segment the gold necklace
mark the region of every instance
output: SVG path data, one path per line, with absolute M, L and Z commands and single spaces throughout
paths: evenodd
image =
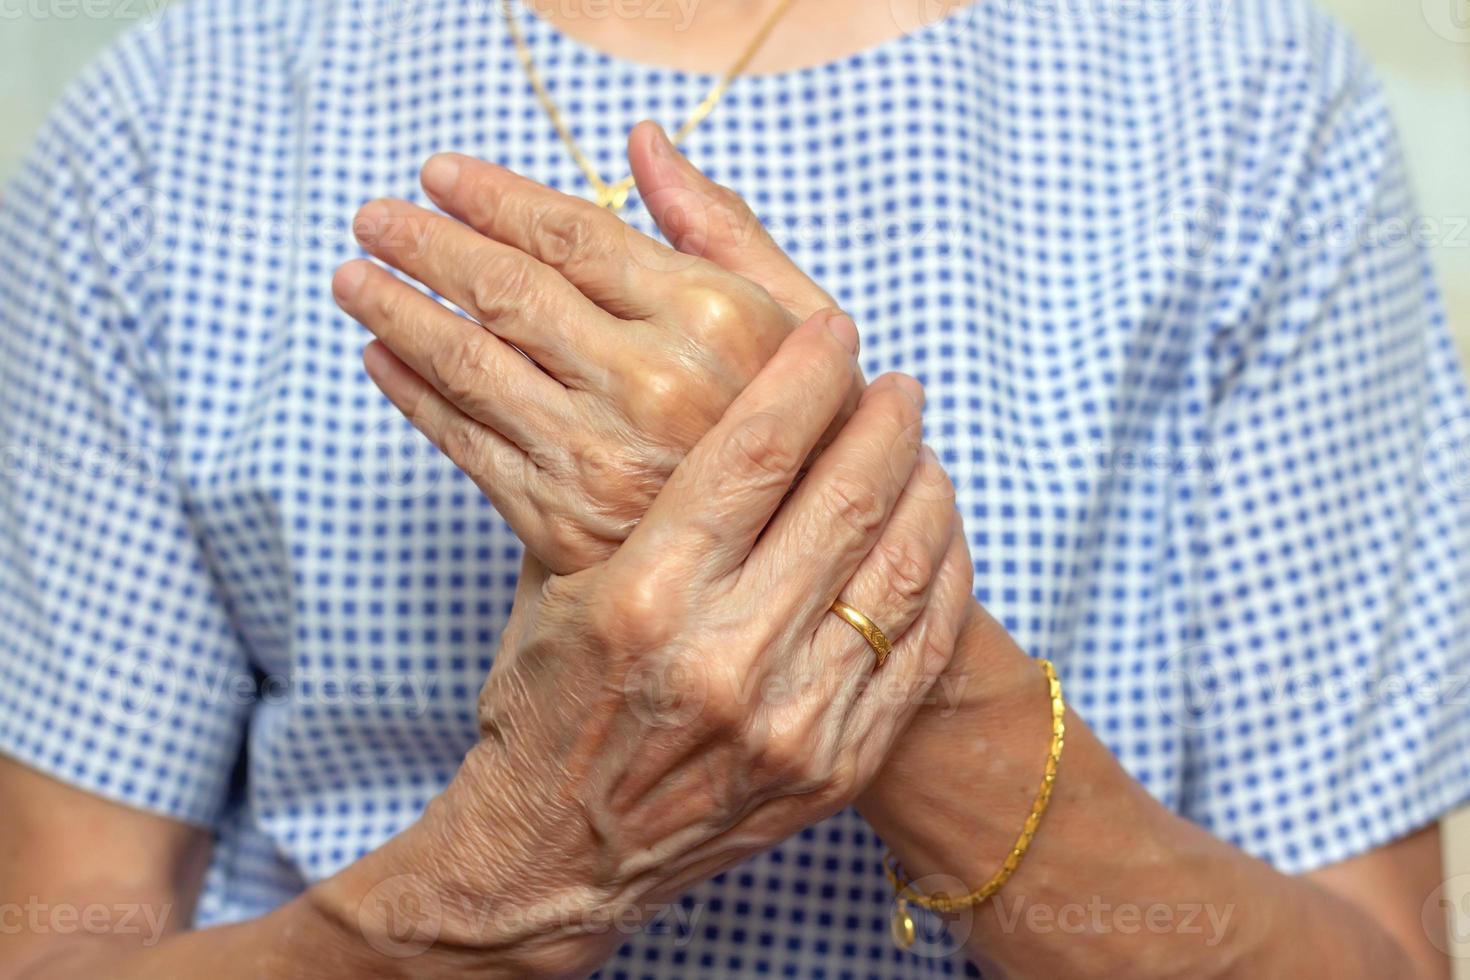
M 515 0 L 502 0 L 502 11 L 520 60 L 533 90 L 559 136 L 595 193 L 597 205 L 618 213 L 623 208 L 636 179 L 631 175 L 611 185 L 604 180 L 577 143 L 543 81 L 521 30 L 514 8 Z M 779 22 L 794 5 L 795 0 L 783 0 L 761 25 L 750 43 L 716 85 L 704 98 L 672 138 L 674 144 L 679 145 L 712 113 L 736 78 L 740 76 L 763 45 Z

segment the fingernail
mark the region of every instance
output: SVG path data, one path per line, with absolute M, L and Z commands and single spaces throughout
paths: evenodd
M 375 341 L 366 346 L 363 352 L 363 361 L 365 370 L 369 377 L 376 381 L 382 378 L 388 371 L 389 363 L 386 351 L 380 343 Z
M 895 374 L 894 379 L 894 384 L 909 397 L 916 407 L 922 409 L 927 401 L 923 386 L 914 377 L 904 374 Z
M 377 240 L 387 224 L 390 212 L 385 204 L 375 201 L 361 207 L 354 218 L 353 227 L 354 236 L 360 243 L 368 244 Z
M 654 141 L 655 152 L 663 159 L 687 168 L 693 166 L 686 157 L 679 151 L 665 129 L 655 122 L 656 137 Z
M 850 352 L 856 354 L 859 344 L 859 335 L 854 320 L 845 313 L 838 312 L 830 316 L 827 321 L 827 329 Z
M 430 194 L 437 197 L 444 197 L 452 192 L 457 183 L 461 168 L 459 161 L 454 156 L 447 154 L 436 154 L 425 163 L 421 173 L 421 183 Z
M 354 260 L 339 267 L 333 277 L 331 286 L 334 296 L 340 300 L 350 299 L 356 294 L 367 274 L 367 264 L 360 260 Z

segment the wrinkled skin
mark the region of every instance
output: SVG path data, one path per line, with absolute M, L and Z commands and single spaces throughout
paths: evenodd
M 365 207 L 356 229 L 368 250 L 468 312 L 467 320 L 368 262 L 349 263 L 333 282 L 339 303 L 377 335 L 364 360 L 387 396 L 484 490 L 528 546 L 516 603 L 479 703 L 482 738 L 448 792 L 426 815 L 409 863 L 425 869 L 436 893 L 543 908 L 547 917 L 452 916 L 446 934 L 469 948 L 531 944 L 559 974 L 593 969 L 617 938 L 593 936 L 585 923 L 624 909 L 637 918 L 691 886 L 852 803 L 868 785 L 954 653 L 956 638 L 973 616 L 972 567 L 948 477 L 921 441 L 922 389 L 910 378 L 889 374 L 863 389 L 855 325 L 779 252 L 737 197 L 712 186 L 647 131 L 635 136 L 634 170 L 667 237 L 694 257 L 650 240 L 599 209 L 486 164 L 455 156 L 453 180 L 426 166 L 425 189 L 456 221 L 398 201 Z M 828 611 L 838 595 L 873 618 L 894 642 L 893 658 L 878 672 L 863 637 Z
M 832 301 L 785 261 L 772 291 L 701 256 L 683 253 L 645 236 L 599 208 L 480 161 L 442 154 L 425 167 L 424 187 L 452 219 L 402 201 L 378 200 L 360 210 L 354 229 L 367 251 L 466 311 L 468 320 L 366 260 L 345 264 L 333 281 L 338 303 L 380 338 L 364 355 L 369 373 L 395 403 L 487 494 L 531 551 L 556 572 L 572 572 L 606 558 L 639 520 L 679 460 L 719 417 L 799 321 Z M 648 195 L 668 236 L 688 250 L 706 249 L 711 235 L 740 235 L 753 255 L 781 254 L 740 201 L 726 192 L 718 213 L 676 184 L 684 175 L 675 173 L 662 190 L 653 187 Z M 854 364 L 852 391 L 838 420 L 850 413 L 863 382 Z M 643 167 L 654 174 L 677 163 L 666 160 Z
M 478 705 L 483 739 L 410 839 L 427 840 L 407 861 L 439 896 L 468 896 L 489 914 L 449 918 L 442 935 L 461 947 L 541 950 L 533 971 L 572 975 L 594 968 L 620 938 L 588 923 L 641 920 L 695 883 L 769 847 L 848 804 L 867 786 L 951 657 L 972 608 L 972 570 L 947 476 L 918 436 L 922 392 L 912 379 L 888 374 L 867 388 L 854 414 L 793 490 L 800 468 L 851 392 L 851 329 L 829 330 L 823 313 L 799 328 L 677 469 L 630 537 L 607 561 L 565 577 L 528 558 L 509 627 Z M 879 670 L 863 637 L 828 611 L 839 594 L 882 623 L 895 642 L 892 657 Z M 501 916 L 504 895 L 517 904 L 515 917 Z

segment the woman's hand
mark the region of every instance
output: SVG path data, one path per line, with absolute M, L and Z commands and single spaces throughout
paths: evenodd
M 464 947 L 555 948 L 559 969 L 590 969 L 619 937 L 587 935 L 590 923 L 638 922 L 689 887 L 848 805 L 868 783 L 947 661 L 971 604 L 971 566 L 944 471 L 920 443 L 921 388 L 906 376 L 886 375 L 866 390 L 854 414 L 793 491 L 798 471 L 849 395 L 854 356 L 850 333 L 821 314 L 800 327 L 680 465 L 630 538 L 606 563 L 563 577 L 528 558 L 513 614 L 478 706 L 483 738 L 446 795 L 430 808 L 419 836 L 428 843 L 421 874 L 438 883 L 438 907 L 449 909 L 447 896 L 470 896 L 489 913 L 478 922 L 446 912 L 441 937 Z M 882 669 L 859 632 L 828 611 L 838 594 L 883 627 L 895 647 Z
M 783 272 L 769 278 L 790 308 L 744 276 L 652 240 L 600 208 L 471 158 L 441 154 L 425 166 L 423 186 L 452 219 L 401 201 L 376 201 L 360 211 L 355 232 L 369 252 L 456 304 L 473 319 L 462 317 L 368 261 L 353 261 L 338 271 L 333 288 L 339 304 L 380 338 L 364 354 L 369 373 L 393 402 L 481 487 L 529 548 L 554 572 L 567 573 L 603 560 L 624 540 L 683 455 L 703 435 L 778 347 L 803 315 L 831 302 L 810 280 Z M 709 245 L 711 208 L 667 176 L 677 162 L 660 156 L 660 135 L 645 128 L 638 137 L 651 148 L 633 154 L 650 205 L 673 242 L 692 252 Z M 755 221 L 740 229 L 757 257 L 775 250 Z M 853 361 L 849 392 L 838 423 L 854 406 L 862 379 Z M 849 320 L 838 327 L 857 341 Z

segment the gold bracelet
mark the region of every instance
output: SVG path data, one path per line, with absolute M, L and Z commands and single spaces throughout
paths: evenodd
M 1029 847 L 1051 799 L 1064 741 L 1066 710 L 1059 679 L 1053 666 L 1048 660 L 1038 659 L 1047 680 L 1052 712 L 1052 730 L 1050 747 L 1041 785 L 1022 830 L 1010 854 L 991 878 L 980 888 L 963 896 L 951 897 L 941 892 L 930 895 L 921 894 L 899 868 L 896 857 L 890 850 L 884 858 L 885 873 L 896 893 L 896 904 L 892 922 L 893 939 L 900 948 L 906 950 L 912 947 L 917 930 L 908 908 L 909 903 L 941 914 L 976 907 L 1000 890 L 1016 871 Z

